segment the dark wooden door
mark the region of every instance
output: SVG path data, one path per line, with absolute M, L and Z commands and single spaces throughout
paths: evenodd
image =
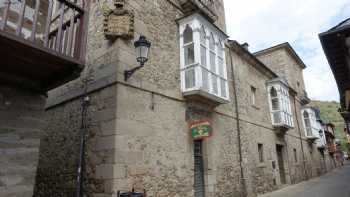
M 282 184 L 286 184 L 286 179 L 284 163 L 283 152 L 283 145 L 276 145 L 277 159 L 279 169 L 280 179 Z

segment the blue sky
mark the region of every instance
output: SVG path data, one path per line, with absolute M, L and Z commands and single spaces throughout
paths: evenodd
M 226 12 L 226 24 L 228 33 L 230 38 L 242 43 L 247 42 L 250 44 L 250 50 L 254 52 L 283 42 L 289 42 L 303 60 L 307 66 L 304 72 L 304 78 L 307 92 L 312 99 L 332 101 L 339 101 L 339 95 L 335 81 L 323 52 L 320 42 L 318 38 L 318 34 L 327 30 L 336 25 L 345 19 L 350 17 L 350 0 L 243 0 L 224 0 Z

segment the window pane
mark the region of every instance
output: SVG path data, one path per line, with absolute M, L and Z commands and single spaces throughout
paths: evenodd
M 223 77 L 224 77 L 224 70 L 223 59 L 219 57 L 218 60 L 218 71 L 220 76 Z
M 215 49 L 215 40 L 213 34 L 211 34 L 209 42 L 209 45 L 210 49 L 214 51 Z
M 210 67 L 212 72 L 216 73 L 215 57 L 215 53 L 211 52 L 210 53 Z
M 221 45 L 218 50 L 218 55 L 219 57 L 223 57 L 223 48 L 222 50 Z
M 306 128 L 307 134 L 307 136 L 312 136 L 312 131 L 310 127 L 308 127 Z
M 221 82 L 220 86 L 221 84 L 221 96 L 226 98 L 227 97 L 226 90 L 226 80 L 222 79 L 220 80 Z
M 310 124 L 310 120 L 308 119 L 304 119 L 305 125 L 306 127 L 310 127 L 311 125 Z
M 202 68 L 202 75 L 203 85 L 203 89 L 209 92 L 209 73 L 206 69 Z
M 213 92 L 214 94 L 218 94 L 218 87 L 217 76 L 216 76 L 212 74 L 212 84 Z
M 278 98 L 274 98 L 273 100 L 272 98 L 272 110 L 275 110 L 273 111 L 278 110 L 279 110 L 279 99 Z
M 191 88 L 193 88 L 195 85 L 195 72 L 194 68 L 192 68 L 185 71 L 185 87 L 186 89 Z
M 201 44 L 206 45 L 206 35 L 204 27 L 202 25 L 200 36 Z
M 275 88 L 273 86 L 270 91 L 270 95 L 273 99 L 273 97 L 277 97 L 277 92 Z
M 279 112 L 274 112 L 273 115 L 273 119 L 274 123 L 278 124 L 279 123 L 281 122 L 281 113 Z
M 189 45 L 184 48 L 185 52 L 185 65 L 193 64 L 194 62 L 194 44 L 191 44 Z
M 192 42 L 193 42 L 193 32 L 191 28 L 192 27 L 187 26 L 184 32 L 184 44 L 186 44 Z
M 207 66 L 206 50 L 206 47 L 202 46 L 201 47 L 201 65 L 205 67 Z

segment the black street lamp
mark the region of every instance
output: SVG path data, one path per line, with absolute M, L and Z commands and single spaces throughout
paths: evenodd
M 132 69 L 124 71 L 124 80 L 127 81 L 127 79 L 131 77 L 134 72 L 143 67 L 146 62 L 148 61 L 149 51 L 151 44 L 146 38 L 146 37 L 141 35 L 139 38 L 139 40 L 135 41 L 134 45 L 136 50 L 136 55 L 137 55 L 136 59 L 140 64 L 140 66 L 138 66 Z

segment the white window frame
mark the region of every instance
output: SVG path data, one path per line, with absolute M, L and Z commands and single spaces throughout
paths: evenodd
M 313 135 L 312 126 L 312 119 L 311 114 L 307 111 L 309 110 L 304 110 L 302 111 L 303 123 L 304 121 L 305 136 L 310 137 L 314 136 Z M 307 120 L 309 124 L 309 126 L 307 126 L 307 125 Z M 305 118 L 305 113 L 308 116 L 306 117 Z
M 229 89 L 227 77 L 227 73 L 225 51 L 225 45 L 224 40 L 226 40 L 227 36 L 219 30 L 211 23 L 199 14 L 194 14 L 179 21 L 180 39 L 180 59 L 181 81 L 181 89 L 184 94 L 199 93 L 205 95 L 209 98 L 223 103 L 229 101 Z M 185 65 L 185 47 L 183 34 L 187 26 L 191 27 L 193 32 L 194 52 L 194 63 L 190 65 Z M 195 72 L 195 85 L 191 88 L 186 88 L 185 74 L 186 70 L 193 68 Z M 208 88 L 204 88 L 203 76 L 206 71 L 208 74 Z M 202 58 L 201 53 L 202 47 L 206 49 L 206 64 L 202 63 Z M 214 66 L 215 70 L 211 69 L 211 54 L 215 54 Z M 214 39 L 214 48 L 210 48 L 210 39 L 212 35 Z M 222 69 L 223 73 L 219 73 L 219 59 L 222 59 Z M 203 28 L 205 33 L 205 43 L 202 42 L 201 35 Z M 214 84 L 213 80 L 216 80 L 217 91 L 214 91 Z M 222 86 L 226 86 L 223 89 Z
M 292 114 L 290 99 L 289 92 L 289 88 L 281 82 L 276 82 L 273 84 L 269 84 L 267 89 L 268 91 L 268 95 L 270 110 L 272 124 L 275 126 L 286 126 L 292 128 L 294 127 L 293 112 Z M 272 104 L 272 100 L 277 98 L 278 100 L 278 107 L 280 107 L 276 110 L 273 109 Z M 273 87 L 275 89 L 277 93 L 277 97 L 273 97 L 273 98 L 271 96 L 271 91 Z M 274 115 L 274 114 L 278 113 L 280 117 L 280 122 L 275 122 Z

